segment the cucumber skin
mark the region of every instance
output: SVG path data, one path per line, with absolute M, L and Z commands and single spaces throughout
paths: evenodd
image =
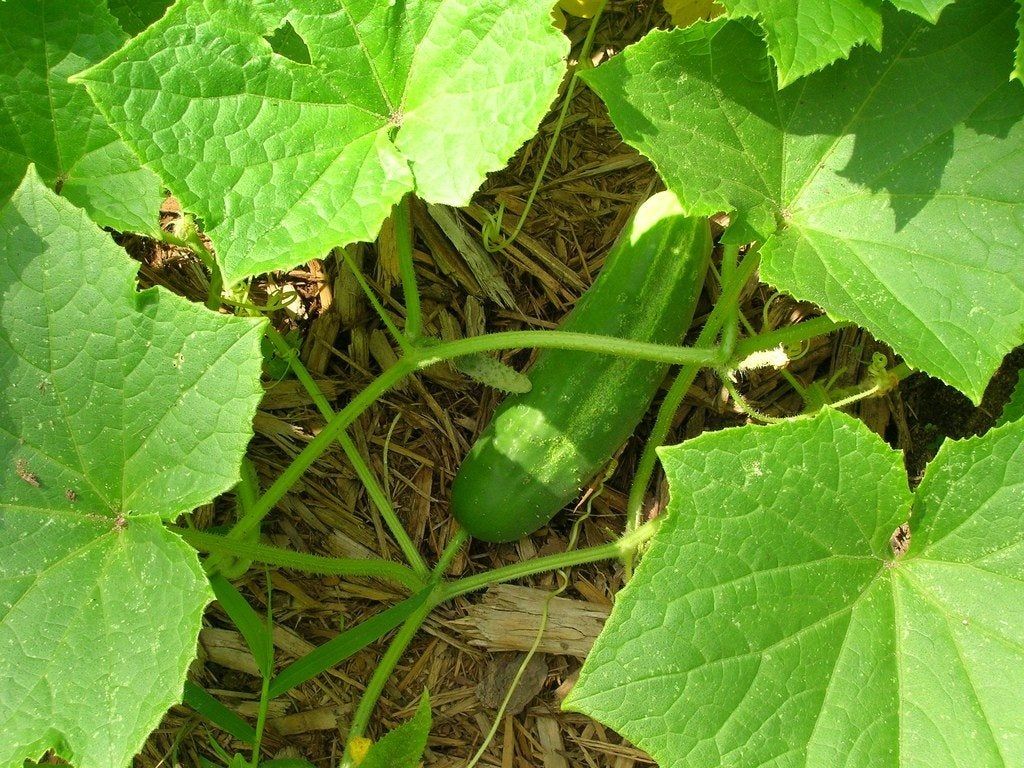
M 609 460 L 616 450 L 628 439 L 648 409 L 669 367 L 664 364 L 567 350 L 544 349 L 529 372 L 531 392 L 506 398 L 466 457 L 451 487 L 450 512 L 473 537 L 494 543 L 517 540 L 548 523 Z M 708 220 L 685 217 L 674 198 L 657 200 L 668 193 L 661 193 L 643 205 L 657 204 L 654 223 L 640 224 L 643 206 L 612 250 L 600 275 L 560 326 L 562 330 L 621 337 L 666 344 L 678 344 L 690 326 L 704 282 L 712 247 Z

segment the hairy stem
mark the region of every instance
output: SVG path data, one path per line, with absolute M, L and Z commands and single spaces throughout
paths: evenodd
M 645 445 L 631 485 L 627 503 L 626 532 L 637 529 L 642 524 L 643 500 L 657 460 L 656 449 L 664 443 L 671 428 L 674 417 L 700 370 L 698 366 L 686 366 L 680 369 L 660 405 L 654 426 Z
M 469 534 L 460 528 L 445 547 L 429 579 L 435 586 L 435 591 L 425 603 L 406 619 L 382 658 L 361 697 L 346 737 L 346 745 L 342 768 L 352 766 L 350 747 L 352 740 L 363 735 L 386 682 L 411 640 L 434 608 L 441 602 L 438 596 L 437 589 L 454 558 L 469 539 Z
M 681 368 L 660 407 L 653 430 L 646 443 L 632 483 L 627 504 L 626 534 L 640 526 L 643 498 L 656 464 L 656 449 L 662 445 L 670 429 L 674 415 L 702 366 L 698 365 L 688 365 Z M 759 262 L 757 251 L 751 251 L 742 262 L 730 268 L 730 280 L 722 284 L 722 292 L 695 343 L 697 349 L 710 348 L 717 335 L 727 323 L 734 319 L 733 309 L 738 307 L 741 292 L 756 270 Z
M 722 330 L 721 346 L 726 357 L 731 357 L 734 353 L 738 338 L 739 326 L 739 300 L 730 303 L 728 312 Z M 721 283 L 723 287 L 733 282 L 739 256 L 739 247 L 734 245 L 724 245 L 721 272 Z
M 418 367 L 416 356 L 403 358 L 376 378 L 363 390 L 357 394 L 349 404 L 329 420 L 313 440 L 294 458 L 292 462 L 231 530 L 228 536 L 234 539 L 242 537 L 257 526 L 273 508 L 298 481 L 307 469 L 319 458 L 348 426 L 385 392 L 412 373 Z
M 686 365 L 680 369 L 659 408 L 654 427 L 645 445 L 632 482 L 627 504 L 626 533 L 636 529 L 641 525 L 643 500 L 657 461 L 656 449 L 663 444 L 671 428 L 673 419 L 682 401 L 702 367 L 698 365 Z M 719 331 L 718 325 L 709 318 L 697 340 L 697 346 L 710 344 Z M 627 558 L 627 570 L 631 570 L 631 558 Z
M 212 310 L 218 310 L 222 304 L 223 279 L 220 269 L 213 254 L 202 241 L 195 229 L 194 223 L 186 222 L 186 235 L 181 237 L 161 229 L 161 241 L 176 247 L 190 250 L 199 257 L 210 274 L 206 306 Z
M 439 589 L 438 602 L 444 602 L 459 596 L 500 583 L 581 564 L 606 560 L 623 558 L 654 536 L 662 522 L 659 518 L 649 522 L 611 543 L 583 549 L 564 552 L 514 564 L 447 583 Z
M 789 420 L 789 417 L 776 417 L 762 412 L 757 409 L 740 393 L 732 380 L 729 376 L 727 371 L 720 371 L 719 375 L 724 387 L 740 411 L 756 421 L 768 424 L 778 424 Z
M 713 367 L 723 359 L 718 349 L 699 349 L 637 341 L 623 338 L 564 331 L 535 330 L 502 332 L 470 337 L 453 341 L 437 343 L 424 348 L 424 365 L 477 352 L 492 351 L 516 348 L 552 348 L 585 351 L 603 354 L 647 360 L 671 364 L 694 364 Z
M 734 361 L 740 362 L 756 352 L 769 350 L 779 346 L 791 346 L 832 332 L 852 325 L 852 323 L 834 321 L 826 316 L 821 316 L 797 324 L 780 328 L 740 340 L 736 345 L 733 357 Z
M 461 595 L 502 582 L 585 563 L 620 558 L 651 538 L 656 533 L 661 521 L 657 519 L 613 543 L 581 550 L 573 550 L 505 567 L 455 581 L 438 584 L 430 598 L 414 613 L 406 619 L 381 659 L 363 693 L 346 735 L 346 749 L 341 768 L 352 768 L 354 764 L 350 752 L 352 740 L 363 736 L 373 711 L 386 683 L 404 652 L 426 618 L 437 605 Z M 433 580 L 439 582 L 454 556 L 469 537 L 460 529 L 447 546 L 433 572 Z
M 645 445 L 632 482 L 627 502 L 626 535 L 640 528 L 642 523 L 643 501 L 657 462 L 657 450 L 666 440 L 676 413 L 702 366 L 696 365 L 687 365 L 681 368 L 661 404 L 651 433 Z M 723 271 L 722 292 L 696 341 L 695 348 L 710 347 L 722 328 L 731 325 L 738 327 L 739 303 L 742 290 L 753 275 L 759 264 L 759 253 L 753 248 L 739 264 L 735 262 L 739 252 L 732 253 L 731 263 L 728 268 L 729 280 L 725 280 Z M 635 559 L 635 549 L 624 557 L 627 579 L 631 577 Z
M 398 517 L 396 511 L 370 468 L 347 432 L 343 430 L 338 434 L 337 439 L 372 501 L 413 570 L 425 579 L 429 574 L 429 569 Z M 311 375 L 301 361 L 296 350 L 289 346 L 285 340 L 275 328 L 269 327 L 267 333 L 278 352 L 285 359 L 314 402 L 323 417 L 330 422 L 337 415 Z
M 447 572 L 450 567 L 452 562 L 462 548 L 469 540 L 470 536 L 465 530 L 460 527 L 452 538 L 447 544 L 438 560 L 434 570 L 435 577 L 443 577 Z
M 437 604 L 437 600 L 429 599 L 408 617 L 399 629 L 375 669 L 361 697 L 349 726 L 348 732 L 345 738 L 345 751 L 340 768 L 352 768 L 354 764 L 350 751 L 350 746 L 353 740 L 363 736 L 369 723 L 373 710 L 402 655 L 426 618 Z
M 410 218 L 410 195 L 406 195 L 395 207 L 392 214 L 394 221 L 399 269 L 403 292 L 406 315 L 404 336 L 413 342 L 421 335 L 423 326 L 421 305 L 414 267 L 411 223 Z
M 580 62 L 586 62 L 589 66 L 589 60 L 597 28 L 606 4 L 608 0 L 602 0 L 592 18 L 577 61 L 577 65 L 570 76 L 552 135 L 524 207 L 513 230 L 509 236 L 496 243 L 492 241 L 492 234 L 500 233 L 500 213 L 495 219 L 496 223 L 493 229 L 485 227 L 483 234 L 485 248 L 492 253 L 504 250 L 515 241 L 521 232 L 537 195 L 541 187 L 570 107 L 579 78 Z
M 333 558 L 298 552 L 192 529 L 169 526 L 169 530 L 179 534 L 183 539 L 197 550 L 213 554 L 223 554 L 242 557 L 270 565 L 297 570 L 312 574 L 375 578 L 403 585 L 414 592 L 424 588 L 426 581 L 411 569 L 398 563 L 379 559 Z
M 391 335 L 406 355 L 413 349 L 410 341 L 395 323 L 390 314 L 384 307 L 371 288 L 361 270 L 346 248 L 335 249 L 341 252 L 344 261 L 355 277 L 363 292 Z
M 897 383 L 911 375 L 914 371 L 904 362 L 886 371 L 885 374 L 889 384 L 875 383 L 867 386 L 861 385 L 833 393 L 835 398 L 829 402 L 829 407 L 840 409 L 847 407 L 859 401 L 888 392 Z

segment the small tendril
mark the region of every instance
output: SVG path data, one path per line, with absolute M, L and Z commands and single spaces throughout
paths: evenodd
M 762 333 L 767 331 L 774 330 L 774 326 L 769 322 L 769 314 L 772 306 L 776 301 L 785 295 L 780 292 L 774 292 L 764 304 L 762 308 Z
M 741 412 L 753 419 L 768 424 L 777 424 L 784 423 L 796 417 L 776 417 L 765 414 L 754 408 L 738 390 L 730 377 L 726 371 L 720 371 L 719 374 L 724 386 L 732 399 Z
M 286 286 L 277 289 L 268 295 L 267 303 L 262 306 L 249 302 L 225 297 L 221 300 L 231 308 L 243 309 L 261 314 L 271 314 L 285 308 L 296 299 L 300 298 L 300 294 L 290 286 Z
M 811 347 L 810 340 L 805 340 L 796 345 L 787 345 L 784 347 L 785 351 L 791 362 L 798 361 L 807 355 Z
M 489 253 L 497 253 L 507 248 L 518 234 L 518 228 L 514 235 L 501 240 L 501 231 L 505 208 L 505 203 L 501 202 L 496 213 L 488 213 L 482 227 L 481 233 L 484 246 Z
M 897 374 L 888 369 L 888 361 L 885 355 L 877 352 L 872 355 L 872 362 L 867 369 L 868 376 L 874 383 L 874 388 L 880 393 L 885 393 L 890 391 L 898 385 L 900 378 Z

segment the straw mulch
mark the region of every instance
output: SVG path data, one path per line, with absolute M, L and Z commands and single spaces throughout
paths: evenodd
M 496 174 L 466 211 L 415 209 L 416 257 L 429 333 L 448 337 L 500 330 L 554 327 L 597 273 L 612 242 L 637 205 L 661 187 L 649 163 L 621 142 L 597 97 L 580 86 L 524 232 L 506 252 L 490 258 L 479 249 L 481 221 L 504 202 L 506 232 L 515 224 L 552 134 L 555 112 L 501 174 Z M 496 708 L 522 655 L 500 652 L 531 645 L 544 595 L 521 586 L 447 604 L 430 618 L 392 678 L 378 709 L 372 732 L 377 735 L 409 718 L 423 689 L 429 689 L 435 719 L 425 764 L 434 768 L 464 767 L 495 719 Z M 351 436 L 382 482 L 428 561 L 435 559 L 453 532 L 445 503 L 453 473 L 501 397 L 444 366 L 389 392 L 352 427 Z M 541 657 L 529 668 L 513 715 L 506 716 L 480 765 L 504 768 L 627 768 L 651 762 L 611 731 L 585 717 L 559 712 L 559 702 L 576 678 L 584 654 L 623 581 L 620 567 L 607 563 L 574 569 L 561 600 L 554 602 Z M 273 318 L 280 329 L 301 332 L 303 358 L 337 408 L 395 359 L 395 351 L 346 268 L 329 258 L 275 279 L 301 296 Z M 268 519 L 263 534 L 275 545 L 334 556 L 400 556 L 339 447 L 326 453 Z M 365 581 L 306 577 L 300 573 L 254 567 L 240 584 L 258 611 L 265 609 L 269 577 L 279 663 L 287 663 L 403 597 L 397 589 Z M 318 765 L 334 765 L 343 751 L 338 728 L 344 727 L 383 647 L 382 642 L 272 703 L 266 740 L 267 756 L 302 756 Z M 269 382 L 250 454 L 266 487 L 324 423 L 294 379 Z M 254 716 L 260 686 L 254 663 L 222 610 L 210 608 L 193 678 L 242 715 Z M 839 386 L 856 383 L 879 345 L 859 330 L 848 330 L 814 343 L 788 370 L 803 383 L 834 378 Z M 184 708 L 175 708 L 148 742 L 137 764 L 199 766 L 199 754 L 212 758 L 211 737 L 232 751 L 236 746 Z M 623 527 L 625 499 L 650 418 L 618 456 L 617 471 L 591 503 L 578 546 L 606 543 Z M 566 512 L 531 538 L 509 546 L 474 545 L 456 559 L 452 573 L 462 575 L 564 549 L 575 515 Z M 676 420 L 673 442 L 743 421 L 711 374 L 699 376 Z M 920 419 L 904 403 L 907 383 L 897 393 L 859 405 L 860 416 L 895 445 L 926 453 Z M 131 247 L 144 261 L 142 277 L 198 299 L 206 292 L 203 270 L 186 255 L 137 241 Z M 666 21 L 653 3 L 612 2 L 599 30 L 596 61 Z M 393 234 L 386 226 L 378 243 L 355 250 L 375 288 L 395 315 L 402 312 Z M 778 415 L 796 412 L 802 404 L 790 384 L 774 372 L 753 372 L 740 385 L 756 407 Z M 816 311 L 751 285 L 742 309 L 754 328 L 791 322 Z M 195 513 L 199 526 L 231 521 L 233 502 L 229 496 Z M 719 287 L 711 277 L 693 328 L 699 328 Z M 911 381 L 909 395 L 926 408 L 933 385 Z M 661 480 L 649 493 L 650 514 L 656 514 L 667 497 Z M 534 590 L 553 590 L 558 579 L 550 574 L 531 581 Z M 522 369 L 530 353 L 505 354 L 506 361 Z M 568 31 L 578 47 L 587 27 L 578 21 Z M 274 285 L 259 283 L 252 298 L 260 302 Z M 945 410 L 965 414 L 963 402 L 954 400 Z M 178 215 L 171 205 L 165 213 L 169 224 Z

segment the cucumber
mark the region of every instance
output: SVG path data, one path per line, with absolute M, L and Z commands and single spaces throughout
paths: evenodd
M 665 364 L 569 350 L 544 349 L 528 374 L 533 386 L 530 392 L 506 398 L 463 462 L 451 487 L 450 512 L 473 537 L 490 542 L 512 541 L 536 531 L 579 494 L 581 487 L 595 476 L 633 432 L 650 405 L 668 369 Z M 690 325 L 703 286 L 712 246 L 708 221 L 686 216 L 674 194 L 662 192 L 643 203 L 613 247 L 599 276 L 559 327 L 564 330 L 670 344 L 679 343 Z

